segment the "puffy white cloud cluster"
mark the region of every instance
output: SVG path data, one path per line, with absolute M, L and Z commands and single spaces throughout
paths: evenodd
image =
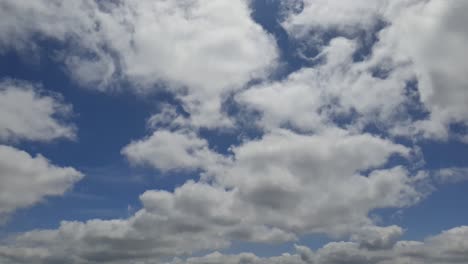
M 383 166 L 390 156 L 396 154 L 408 156 L 410 151 L 406 147 L 369 135 L 350 135 L 343 131 L 336 131 L 321 135 L 301 135 L 282 130 L 271 133 L 256 141 L 250 141 L 232 149 L 232 157 L 211 167 L 213 152 L 197 139 L 175 141 L 186 142 L 179 147 L 171 149 L 164 148 L 170 141 L 149 139 L 129 145 L 124 153 L 163 170 L 176 168 L 201 169 L 205 171 L 200 182 L 189 181 L 171 192 L 162 190 L 146 191 L 140 198 L 144 208 L 127 220 L 92 220 L 84 223 L 76 222 L 63 222 L 57 230 L 40 230 L 28 232 L 18 236 L 12 245 L 3 248 L 3 256 L 27 262 L 23 255 L 47 264 L 53 261 L 72 263 L 117 263 L 142 259 L 161 261 L 167 257 L 188 255 L 202 250 L 219 249 L 229 246 L 231 241 L 249 241 L 261 243 L 275 243 L 295 240 L 301 235 L 315 233 L 325 233 L 335 236 L 346 236 L 362 229 L 363 232 L 352 238 L 367 248 L 388 248 L 402 231 L 398 227 L 378 228 L 368 216 L 369 211 L 377 208 L 409 206 L 419 201 L 424 195 L 415 187 L 415 182 L 425 178 L 412 176 L 402 167 L 374 170 L 367 177 L 359 172 Z M 159 148 L 167 150 L 144 155 L 145 151 Z M 157 137 L 172 135 L 167 131 L 156 131 Z M 183 135 L 174 132 L 173 136 L 178 137 Z
M 129 88 L 144 93 L 164 88 L 174 93 L 188 115 L 183 117 L 170 105 L 147 121 L 153 132 L 148 137 L 131 142 L 121 152 L 132 164 L 152 167 L 162 172 L 189 171 L 200 174 L 200 180 L 186 182 L 173 191 L 149 190 L 140 195 L 143 208 L 127 219 L 62 222 L 57 229 L 29 231 L 12 238 L 0 247 L 0 260 L 6 263 L 163 263 L 174 259 L 173 263 L 314 263 L 318 264 L 361 263 L 375 264 L 412 263 L 452 264 L 468 261 L 467 227 L 455 228 L 421 242 L 398 240 L 404 232 L 399 226 L 380 227 L 368 214 L 375 209 L 409 207 L 427 196 L 426 190 L 418 187 L 427 183 L 429 174 L 423 171 L 417 172 L 388 160 L 395 156 L 411 161 L 415 152 L 413 148 L 392 142 L 394 136 L 424 137 L 448 140 L 450 124 L 467 122 L 466 57 L 464 50 L 467 34 L 462 26 L 466 20 L 463 13 L 468 7 L 461 1 L 427 0 L 379 0 L 373 1 L 305 0 L 302 11 L 290 14 L 282 24 L 291 37 L 319 49 L 313 67 L 305 67 L 281 80 L 261 82 L 252 86 L 247 85 L 250 81 L 265 77 L 274 65 L 277 55 L 275 40 L 252 20 L 248 1 L 219 0 L 109 1 L 39 1 L 31 2 L 3 0 L 1 4 L 0 46 L 26 49 L 37 38 L 57 41 L 66 46 L 61 55 L 72 77 L 85 86 L 106 90 L 123 80 L 129 82 Z M 333 242 L 316 251 L 297 246 L 297 253 L 262 259 L 252 254 L 226 255 L 215 253 L 202 257 L 184 258 L 198 252 L 227 248 L 232 241 L 275 243 L 296 240 L 303 235 L 323 233 L 333 238 L 349 238 L 349 242 Z M 208 140 L 201 137 L 199 128 L 234 127 L 238 118 L 223 111 L 223 100 L 232 95 L 240 111 L 244 111 L 260 130 L 257 139 L 246 139 L 223 155 L 212 149 Z M 52 170 L 46 175 L 56 175 L 49 182 L 61 187 L 53 190 L 46 188 L 20 206 L 32 204 L 45 195 L 59 194 L 80 176 L 74 169 L 54 167 L 40 156 L 33 158 L 27 154 L 7 147 L 5 152 L 29 161 L 33 170 Z M 44 130 L 57 129 L 55 137 L 70 137 L 52 115 L 62 106 L 49 97 L 31 97 L 32 90 L 21 90 L 20 95 L 45 107 L 45 114 L 51 121 L 40 124 Z M 381 23 L 385 25 L 376 35 L 377 39 L 364 58 L 356 60 L 355 56 L 360 50 Z M 14 127 L 21 138 L 43 139 L 36 135 L 22 132 L 23 126 L 32 124 L 27 120 Z M 463 169 L 449 169 L 438 172 L 440 178 L 458 178 Z M 417 103 L 430 116 L 418 118 L 410 112 Z M 385 135 L 372 134 L 366 130 L 368 125 L 375 125 L 386 131 Z M 338 33 L 329 41 L 321 41 L 327 31 Z M 416 81 L 416 90 L 409 89 L 410 83 Z M 258 120 L 249 115 L 251 111 L 259 115 Z M 22 171 L 19 175 L 29 176 L 32 172 Z M 22 166 L 14 166 L 13 170 L 24 170 Z M 448 41 L 436 41 L 441 37 Z
M 359 130 L 367 124 L 376 123 L 385 126 L 392 125 L 402 117 L 406 117 L 405 104 L 410 101 L 405 95 L 405 88 L 412 75 L 405 67 L 396 69 L 390 73 L 388 78 L 382 79 L 373 74 L 374 64 L 368 61 L 358 62 L 353 62 L 353 55 L 358 47 L 358 42 L 340 36 L 331 40 L 329 45 L 325 46 L 319 56 L 325 59 L 324 63 L 314 67 L 302 69 L 293 73 L 284 80 L 277 82 L 268 82 L 253 87 L 237 95 L 237 101 L 250 109 L 258 111 L 263 114 L 260 120 L 260 126 L 268 130 L 280 126 L 289 126 L 302 131 L 311 131 L 315 132 L 329 129 L 329 127 L 340 125 L 340 119 L 353 130 Z
M 430 118 L 416 123 L 412 125 L 426 137 L 445 139 L 449 136 L 449 125 L 455 123 L 468 123 L 467 95 L 466 88 L 468 84 L 468 80 L 463 68 L 466 68 L 468 56 L 463 50 L 464 43 L 468 42 L 468 32 L 463 25 L 467 22 L 466 16 L 461 14 L 468 6 L 466 2 L 460 1 L 439 1 L 421 2 L 407 10 L 402 11 L 400 15 L 392 15 L 393 26 L 383 31 L 381 35 L 381 42 L 376 49 L 377 56 L 384 56 L 396 58 L 396 63 L 402 63 L 402 61 L 412 61 L 414 69 L 419 82 L 419 91 L 421 100 L 430 112 Z
M 71 112 L 71 106 L 62 103 L 58 95 L 47 95 L 41 94 L 40 89 L 29 83 L 12 80 L 5 80 L 0 83 L 0 141 L 4 142 L 7 141 L 28 140 L 39 141 L 49 141 L 59 138 L 64 138 L 73 139 L 75 136 L 75 130 L 74 126 L 63 121 L 60 119 L 66 118 Z
M 299 134 L 286 130 L 271 131 L 258 140 L 248 141 L 241 145 L 231 148 L 232 156 L 223 156 L 209 149 L 207 142 L 191 134 L 184 134 L 179 131 L 160 130 L 154 133 L 151 137 L 131 144 L 124 148 L 123 153 L 133 162 L 149 165 L 163 171 L 178 169 L 202 170 L 202 183 L 189 183 L 190 186 L 205 186 L 205 182 L 210 182 L 220 198 L 214 199 L 226 202 L 214 207 L 221 211 L 232 212 L 231 219 L 278 228 L 284 231 L 298 235 L 315 232 L 334 234 L 347 233 L 358 226 L 372 224 L 367 217 L 368 212 L 376 208 L 408 206 L 417 202 L 426 195 L 416 188 L 418 182 L 426 180 L 424 174 L 412 175 L 404 168 L 400 166 L 386 169 L 375 169 L 385 165 L 390 156 L 397 155 L 410 158 L 411 154 L 408 148 L 368 134 L 354 135 L 342 130 L 337 130 L 315 135 Z M 187 207 L 181 204 L 182 208 L 172 207 L 164 212 L 167 214 Z M 175 198 L 165 192 L 163 204 L 169 197 Z M 361 173 L 368 170 L 372 170 L 369 176 Z M 197 201 L 193 192 L 193 203 Z M 201 203 L 197 206 L 210 207 Z M 158 194 L 153 197 L 163 199 Z M 285 222 L 284 215 L 289 215 Z
M 316 48 L 324 45 L 321 56 L 327 57 L 327 63 L 319 67 L 305 68 L 279 83 L 264 84 L 240 96 L 240 100 L 263 112 L 268 122 L 288 122 L 309 128 L 331 114 L 344 114 L 355 111 L 368 119 L 389 122 L 399 120 L 390 130 L 394 135 L 419 136 L 442 139 L 448 139 L 450 123 L 467 123 L 466 111 L 466 55 L 463 51 L 468 35 L 464 28 L 466 4 L 459 1 L 427 0 L 379 0 L 370 2 L 362 0 L 344 3 L 340 1 L 304 0 L 302 11 L 290 13 L 282 24 L 291 36 Z M 7 48 L 27 49 L 39 40 L 52 40 L 71 48 L 62 50 L 57 58 L 63 59 L 72 77 L 84 85 L 104 90 L 114 87 L 122 80 L 129 81 L 131 87 L 140 92 L 159 90 L 162 86 L 174 93 L 181 101 L 186 111 L 191 115 L 190 122 L 196 126 L 212 127 L 231 126 L 233 121 L 223 110 L 223 101 L 232 93 L 240 90 L 252 79 L 265 77 L 274 65 L 278 54 L 274 39 L 252 20 L 248 1 L 206 1 L 198 0 L 176 1 L 107 1 L 99 2 L 92 0 L 68 1 L 37 1 L 33 3 L 6 0 L 2 2 L 0 47 Z M 352 56 L 363 43 L 368 43 L 376 28 L 382 27 L 370 55 L 359 62 L 354 62 Z M 430 116 L 417 121 L 408 119 L 406 106 L 414 104 L 416 96 Z M 348 39 L 334 39 L 328 46 L 321 36 L 331 31 Z M 417 92 L 408 94 L 407 83 L 417 79 Z M 374 74 L 379 70 L 389 74 L 383 78 Z M 456 136 L 465 141 L 467 135 L 461 134 Z M 292 102 L 300 102 L 298 108 L 291 106 Z M 296 6 L 298 1 L 286 1 L 291 3 Z
M 240 89 L 253 78 L 263 78 L 274 65 L 277 55 L 275 40 L 251 19 L 247 0 L 233 1 L 227 0 L 217 1 L 195 0 L 173 1 L 152 1 L 148 0 L 116 1 L 73 0 L 61 1 L 40 0 L 33 3 L 20 1 L 6 0 L 2 2 L 0 46 L 28 47 L 35 37 L 59 42 L 72 48 L 62 52 L 62 57 L 72 77 L 83 85 L 103 90 L 111 88 L 123 79 L 129 81 L 137 92 L 149 92 L 160 89 L 162 84 L 182 100 L 184 106 L 192 116 L 192 122 L 196 125 L 211 127 L 230 125 L 230 121 L 226 115 L 222 113 L 222 102 L 229 93 Z
M 130 162 L 137 165 L 148 165 L 157 168 L 162 171 L 177 170 L 192 170 L 213 167 L 221 165 L 220 163 L 224 162 L 224 156 L 213 152 L 209 149 L 207 141 L 198 137 L 195 133 L 188 131 L 178 131 L 172 132 L 165 129 L 160 131 L 156 131 L 148 138 L 133 142 L 125 147 L 121 152 L 127 156 Z
M 47 159 L 40 155 L 32 157 L 27 153 L 12 147 L 0 145 L 0 217 L 12 212 L 18 208 L 22 208 L 33 205 L 48 196 L 61 195 L 75 183 L 83 177 L 81 173 L 70 167 L 58 167 L 51 164 Z
M 70 167 L 59 167 L 52 164 L 40 154 L 33 157 L 29 154 L 14 147 L 2 145 L 23 140 L 48 142 L 58 138 L 74 139 L 75 135 L 75 126 L 62 120 L 71 113 L 71 106 L 64 104 L 58 95 L 47 94 L 35 85 L 27 82 L 12 80 L 5 80 L 0 83 L 0 143 L 0 192 L 0 222 L 5 221 L 11 213 L 18 209 L 34 205 L 48 196 L 61 195 L 75 183 L 83 177 L 82 173 Z

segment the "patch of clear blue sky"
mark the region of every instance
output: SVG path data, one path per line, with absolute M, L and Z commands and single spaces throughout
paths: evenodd
M 55 228 L 63 220 L 74 220 L 126 218 L 141 206 L 137 197 L 145 191 L 151 189 L 172 190 L 187 180 L 198 177 L 195 173 L 175 173 L 163 176 L 159 172 L 145 168 L 131 168 L 119 151 L 132 140 L 147 136 L 150 132 L 146 127 L 146 119 L 158 111 L 159 103 L 176 102 L 172 96 L 163 92 L 147 97 L 139 97 L 125 90 L 108 94 L 81 88 L 71 81 L 64 71 L 64 66 L 50 58 L 58 44 L 42 42 L 40 60 L 33 61 L 12 51 L 0 55 L 0 78 L 20 79 L 42 84 L 44 88 L 63 94 L 65 102 L 72 104 L 76 114 L 71 120 L 78 126 L 78 138 L 76 142 L 64 140 L 48 143 L 21 142 L 15 146 L 32 154 L 41 153 L 54 163 L 63 166 L 72 166 L 84 172 L 87 176 L 75 186 L 74 190 L 63 197 L 49 198 L 39 205 L 20 210 L 14 214 L 11 220 L 0 232 L 0 236 L 37 228 Z M 437 185 L 437 190 L 420 204 L 403 210 L 389 209 L 376 210 L 372 213 L 379 215 L 385 225 L 395 224 L 400 225 L 407 230 L 405 239 L 421 239 L 427 235 L 436 234 L 443 230 L 468 223 L 468 210 L 465 210 L 468 199 L 468 183 Z M 284 66 L 271 77 L 277 79 L 285 78 L 288 74 L 301 68 L 312 65 L 297 55 L 298 49 L 303 49 L 300 44 L 290 39 L 279 23 L 280 17 L 280 1 L 268 0 L 254 0 L 252 17 L 276 38 Z M 468 167 L 468 145 L 453 141 L 440 143 L 427 141 L 421 144 L 426 162 L 426 168 L 433 170 L 446 167 Z M 225 154 L 229 146 L 238 143 L 241 136 L 256 137 L 261 136 L 254 128 L 230 133 L 219 133 L 215 131 L 204 130 L 200 133 L 210 142 L 210 146 Z M 279 252 L 292 252 L 294 243 L 267 245 L 235 242 L 232 248 L 224 252 L 231 253 L 250 251 L 263 256 L 275 255 Z M 302 237 L 297 243 L 317 248 L 328 241 L 326 237 L 319 235 Z M 374 33 L 355 55 L 355 60 L 360 60 L 369 53 L 373 43 L 377 40 Z M 226 110 L 234 115 L 238 109 L 229 99 L 226 103 Z M 338 32 L 323 32 L 325 42 L 340 34 Z M 302 51 L 312 57 L 317 51 L 313 47 Z M 417 119 L 422 113 L 415 110 L 414 115 Z M 386 25 L 378 24 L 376 32 Z M 379 133 L 384 131 L 373 130 L 369 131 Z M 454 127 L 459 130 L 467 129 Z

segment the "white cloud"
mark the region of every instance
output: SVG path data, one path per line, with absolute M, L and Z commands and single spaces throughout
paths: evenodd
M 293 15 L 288 17 L 283 23 L 284 27 L 291 33 L 297 37 L 304 37 L 309 34 L 314 30 L 319 31 L 335 29 L 352 33 L 361 29 L 368 29 L 375 25 L 379 16 L 380 10 L 386 6 L 389 1 L 383 0 L 378 0 L 370 2 L 365 0 L 359 0 L 350 2 L 319 0 L 304 0 L 302 11 Z
M 151 116 L 147 121 L 147 126 L 152 129 L 155 130 L 162 128 L 177 129 L 184 129 L 188 131 L 194 130 L 189 119 L 183 116 L 178 113 L 175 107 L 169 104 L 163 104 L 160 108 L 160 112 Z
M 343 1 L 312 1 L 304 1 L 304 9 L 298 13 L 291 13 L 283 24 L 290 34 L 298 40 L 319 48 L 326 43 L 317 42 L 315 35 L 334 30 L 338 31 L 338 34 L 353 38 L 359 36 L 355 31 L 360 30 L 371 34 L 380 20 L 388 25 L 378 34 L 377 43 L 371 48 L 372 52 L 364 61 L 369 67 L 380 68 L 393 74 L 381 80 L 375 79 L 371 82 L 359 82 L 365 85 L 365 89 L 356 90 L 361 97 L 369 94 L 368 90 L 390 83 L 389 90 L 380 88 L 381 96 L 374 97 L 374 102 L 392 106 L 394 111 L 400 111 L 405 101 L 393 96 L 404 88 L 400 81 L 418 80 L 418 95 L 423 105 L 430 113 L 430 118 L 415 122 L 409 121 L 394 125 L 390 132 L 396 135 L 419 136 L 436 139 L 446 139 L 450 137 L 449 125 L 455 123 L 468 123 L 466 86 L 468 82 L 465 72 L 467 57 L 464 46 L 468 40 L 468 34 L 464 27 L 466 20 L 463 12 L 467 7 L 464 1 L 425 0 L 377 1 L 356 1 L 343 3 Z M 344 64 L 348 68 L 354 69 L 358 64 L 348 60 Z M 354 86 L 355 81 L 349 79 L 342 82 L 343 86 Z M 328 79 L 327 86 L 333 87 L 333 82 L 339 78 Z M 455 135 L 455 138 L 463 139 L 465 135 Z M 348 94 L 339 99 L 353 98 Z M 367 39 L 358 39 L 360 43 L 366 43 Z M 327 76 L 328 71 L 321 74 Z
M 217 200 L 233 200 L 236 209 L 227 210 L 234 212 L 242 211 L 243 219 L 254 225 L 266 225 L 299 235 L 322 232 L 332 234 L 348 233 L 354 228 L 372 223 L 367 215 L 370 210 L 383 207 L 399 207 L 413 204 L 424 196 L 412 186 L 415 180 L 401 167 L 379 170 L 373 170 L 384 165 L 391 155 L 410 156 L 409 148 L 367 134 L 361 135 L 353 135 L 343 131 L 329 131 L 320 135 L 301 135 L 285 130 L 277 130 L 265 135 L 259 140 L 246 142 L 240 146 L 232 147 L 232 157 L 225 157 L 209 149 L 206 141 L 191 133 L 164 130 L 155 132 L 152 136 L 141 141 L 131 143 L 122 151 L 132 163 L 152 166 L 163 171 L 180 169 L 201 170 L 203 181 L 209 182 L 214 181 L 214 188 L 231 190 L 218 192 L 229 197 L 220 196 Z M 373 171 L 367 177 L 359 174 L 367 170 Z M 289 215 L 288 219 L 284 219 L 284 215 Z M 230 216 L 235 219 L 235 215 Z
M 172 132 L 167 130 L 155 131 L 149 138 L 133 142 L 128 145 L 121 152 L 126 156 L 131 163 L 139 165 L 149 165 L 162 171 L 177 170 L 193 170 L 216 166 L 222 166 L 222 162 L 227 162 L 223 156 L 215 153 L 209 149 L 208 143 L 205 139 L 201 139 L 194 133 L 189 131 L 187 132 L 180 131 Z
M 465 51 L 465 45 L 468 40 L 468 32 L 463 25 L 467 23 L 463 10 L 468 8 L 467 3 L 463 1 L 449 1 L 433 0 L 422 2 L 418 5 L 413 6 L 398 14 L 394 14 L 391 18 L 393 22 L 392 26 L 382 32 L 380 36 L 381 43 L 376 49 L 377 56 L 386 56 L 399 59 L 405 59 L 412 62 L 418 77 L 421 100 L 431 113 L 430 119 L 416 123 L 414 127 L 425 136 L 446 140 L 449 136 L 448 126 L 453 123 L 459 122 L 467 124 L 468 120 L 468 96 L 466 90 L 468 79 L 464 70 L 467 66 L 468 56 Z
M 394 245 L 403 234 L 404 232 L 402 228 L 398 226 L 392 225 L 394 226 L 382 227 L 372 226 L 366 227 L 362 229 L 357 233 L 352 236 L 352 240 L 357 243 L 359 243 L 360 247 L 366 248 L 371 250 L 382 249 L 387 249 L 393 247 Z
M 401 208 L 416 204 L 427 195 L 418 185 L 427 181 L 425 172 L 414 175 L 405 167 L 387 163 L 394 154 L 411 160 L 411 149 L 385 138 L 363 132 L 367 124 L 382 125 L 392 135 L 413 136 L 418 133 L 433 138 L 448 138 L 448 124 L 455 122 L 466 122 L 466 76 L 462 74 L 466 60 L 454 58 L 461 50 L 466 31 L 457 28 L 464 21 L 453 2 L 437 0 L 365 1 L 306 1 L 303 12 L 292 14 L 283 24 L 292 36 L 311 45 L 317 45 L 320 52 L 314 61 L 322 61 L 313 67 L 303 68 L 280 81 L 269 81 L 240 90 L 252 79 L 265 77 L 277 56 L 275 42 L 251 17 L 247 1 L 210 0 L 96 2 L 91 0 L 55 2 L 51 1 L 22 2 L 6 0 L 2 3 L 6 22 L 0 25 L 10 37 L 0 33 L 0 42 L 4 47 L 23 42 L 25 47 L 33 35 L 57 40 L 75 48 L 60 53 L 72 76 L 81 84 L 107 90 L 120 80 L 130 81 L 137 92 L 151 92 L 164 86 L 175 94 L 190 117 L 180 116 L 175 108 L 167 107 L 147 121 L 155 131 L 147 137 L 130 143 L 121 151 L 133 165 L 151 166 L 163 172 L 182 170 L 200 172 L 201 180 L 189 181 L 171 191 L 149 189 L 139 197 L 144 207 L 127 219 L 62 222 L 56 230 L 35 230 L 18 235 L 0 247 L 0 260 L 14 263 L 160 263 L 175 256 L 184 258 L 196 252 L 226 248 L 233 241 L 275 243 L 295 240 L 304 235 L 323 233 L 335 238 L 350 238 L 351 242 L 333 242 L 314 252 L 304 247 L 297 247 L 297 253 L 270 258 L 261 258 L 249 253 L 228 256 L 217 253 L 186 260 L 176 259 L 173 263 L 304 263 L 327 264 L 353 263 L 366 264 L 424 263 L 445 264 L 460 263 L 467 260 L 467 227 L 450 230 L 422 242 L 397 241 L 404 231 L 399 226 L 378 227 L 368 213 L 378 208 Z M 234 124 L 222 110 L 222 101 L 232 93 L 243 108 L 260 112 L 261 136 L 231 147 L 228 155 L 222 155 L 211 149 L 208 140 L 199 137 L 198 128 L 229 126 Z M 416 78 L 419 82 L 418 94 L 431 115 L 429 119 L 414 123 L 407 107 L 413 98 L 407 94 L 406 84 Z M 361 61 L 355 61 L 353 56 L 363 43 L 355 32 L 363 30 L 371 34 L 380 19 L 389 24 L 380 33 L 370 55 Z M 15 149 L 4 147 L 10 155 L 18 155 L 59 172 L 75 173 L 71 180 L 81 178 L 74 169 L 53 167 L 40 156 L 34 158 Z M 20 205 L 13 205 L 9 211 L 35 203 L 45 195 L 61 194 L 69 186 L 61 182 Z M 338 30 L 343 37 L 335 37 L 328 43 L 315 43 L 314 30 Z M 439 172 L 441 178 L 458 178 L 457 168 Z M 388 71 L 388 76 L 376 76 L 374 71 L 379 68 Z M 434 41 L 438 33 L 451 41 Z M 446 94 L 436 77 L 447 83 Z M 39 100 L 56 101 L 39 95 Z M 451 72 L 449 65 L 460 67 Z M 21 138 L 41 139 L 28 135 Z M 26 15 L 25 21 L 16 21 Z
M 358 237 L 362 244 L 366 241 L 376 247 L 388 247 L 395 236 L 394 228 L 370 228 L 375 224 L 368 216 L 369 211 L 376 208 L 410 206 L 424 196 L 414 187 L 415 181 L 402 167 L 373 170 L 385 164 L 390 156 L 396 154 L 407 156 L 409 151 L 406 147 L 369 135 L 351 135 L 343 131 L 333 131 L 320 135 L 301 135 L 282 130 L 270 133 L 258 140 L 246 142 L 232 149 L 233 155 L 231 162 L 212 167 L 207 159 L 193 157 L 216 155 L 207 149 L 205 143 L 193 135 L 188 135 L 178 131 L 155 131 L 157 145 L 150 144 L 154 139 L 140 142 L 150 154 L 141 156 L 159 169 L 187 168 L 205 170 L 200 182 L 189 181 L 171 192 L 161 190 L 147 191 L 140 198 L 144 207 L 127 220 L 93 220 L 86 222 L 63 222 L 57 230 L 31 231 L 18 236 L 12 245 L 3 248 L 3 256 L 21 259 L 21 254 L 27 251 L 40 263 L 48 263 L 54 260 L 61 262 L 80 263 L 134 261 L 138 259 L 158 262 L 167 257 L 191 255 L 195 252 L 224 248 L 230 245 L 231 241 L 249 241 L 263 243 L 275 243 L 294 240 L 303 234 L 318 233 L 346 236 L 364 228 L 375 230 L 372 237 Z M 164 146 L 178 143 L 188 143 L 171 149 L 179 149 L 181 153 L 169 154 Z M 359 175 L 363 170 L 371 170 L 368 176 Z M 186 151 L 194 146 L 194 151 Z M 173 136 L 179 140 L 171 140 Z
M 49 141 L 58 138 L 64 138 L 73 139 L 75 136 L 75 129 L 73 125 L 65 123 L 62 119 L 67 117 L 71 112 L 71 106 L 63 103 L 58 96 L 41 94 L 40 90 L 32 84 L 25 82 L 7 80 L 0 82 L 0 141 L 14 141 L 24 139 L 38 141 Z
M 403 206 L 412 204 L 421 198 L 421 194 L 412 187 L 412 178 L 402 167 L 380 170 L 373 170 L 385 164 L 388 158 L 393 154 L 408 155 L 408 148 L 368 135 L 350 135 L 342 131 L 330 132 L 320 135 L 301 135 L 286 131 L 275 131 L 259 140 L 247 142 L 240 146 L 233 148 L 234 164 L 222 174 L 215 175 L 215 180 L 223 186 L 237 190 L 238 199 L 243 203 L 244 215 L 247 219 L 279 228 L 300 235 L 310 233 L 320 233 L 337 234 L 348 233 L 355 228 L 372 222 L 367 217 L 368 212 L 374 208 Z M 366 177 L 359 174 L 364 170 L 373 171 Z
M 75 183 L 83 177 L 81 173 L 70 167 L 58 167 L 50 163 L 47 159 L 40 155 L 32 157 L 26 152 L 8 146 L 0 145 L 0 216 L 6 216 L 17 209 L 30 206 L 39 202 L 48 196 L 54 196 L 61 195 Z
M 16 237 L 9 246 L 0 247 L 0 256 L 21 262 L 49 263 L 53 262 L 78 263 L 139 263 L 137 260 L 160 263 L 163 258 L 178 256 L 190 255 L 201 250 L 208 250 L 228 247 L 230 237 L 239 236 L 239 233 L 267 240 L 282 239 L 287 235 L 277 230 L 265 227 L 255 227 L 238 222 L 241 216 L 236 219 L 232 218 L 232 212 L 230 206 L 232 194 L 205 184 L 189 182 L 175 190 L 173 194 L 163 191 L 148 191 L 140 197 L 145 207 L 127 220 L 91 220 L 84 223 L 80 222 L 62 222 L 57 230 L 37 230 L 24 233 Z
M 445 183 L 455 183 L 463 181 L 468 180 L 468 168 L 460 167 L 452 167 L 448 168 L 444 168 L 439 170 L 435 172 L 435 179 L 440 182 Z
M 213 127 L 230 125 L 230 121 L 222 112 L 221 105 L 223 100 L 230 92 L 240 89 L 253 78 L 262 78 L 275 63 L 277 52 L 274 39 L 252 20 L 248 1 L 232 1 L 228 0 L 214 1 L 198 0 L 176 1 L 126 1 L 101 3 L 91 0 L 69 1 L 49 1 L 21 2 L 8 0 L 2 2 L 2 30 L 0 36 L 0 46 L 18 46 L 25 45 L 35 37 L 56 40 L 71 47 L 61 53 L 72 76 L 80 83 L 103 90 L 115 86 L 115 80 L 126 79 L 132 83 L 131 87 L 141 92 L 153 91 L 162 84 L 181 99 L 185 108 L 192 116 L 192 121 L 195 125 Z
M 24 81 L 10 80 L 2 80 L 0 84 L 0 142 L 17 142 L 23 140 L 48 142 L 58 138 L 75 139 L 75 126 L 64 121 L 72 112 L 72 107 L 62 102 L 62 98 L 57 94 L 48 93 L 39 86 Z M 84 176 L 72 167 L 58 167 L 38 153 L 35 158 L 29 154 L 16 148 L 0 144 L 0 220 L 5 221 L 11 213 L 18 209 L 31 206 L 43 200 L 47 197 L 61 195 Z
M 406 82 L 412 78 L 412 72 L 403 67 L 392 72 L 389 77 L 383 80 L 373 75 L 374 64 L 367 61 L 354 63 L 352 57 L 359 45 L 355 41 L 341 37 L 331 39 L 329 45 L 323 47 L 319 57 L 324 58 L 325 62 L 314 67 L 302 69 L 293 73 L 283 81 L 260 84 L 249 89 L 237 96 L 237 101 L 248 108 L 259 111 L 262 115 L 260 125 L 268 130 L 280 126 L 290 126 L 303 131 L 320 131 L 340 124 L 336 120 L 341 119 L 353 129 L 360 128 L 370 123 L 385 126 L 391 126 L 400 121 L 401 116 L 406 120 L 404 104 L 409 101 L 405 94 Z

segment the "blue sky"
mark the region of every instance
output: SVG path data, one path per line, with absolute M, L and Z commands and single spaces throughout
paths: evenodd
M 465 202 L 468 198 L 468 81 L 465 76 L 467 31 L 462 27 L 466 19 L 457 10 L 467 10 L 468 6 L 458 1 L 374 1 L 272 1 L 266 0 L 209 2 L 200 0 L 179 1 L 65 1 L 61 4 L 43 0 L 34 4 L 0 0 L 0 85 L 0 156 L 0 197 L 0 261 L 9 263 L 242 263 L 243 259 L 256 263 L 406 263 L 459 263 L 468 259 L 468 214 Z M 411 252 L 422 257 L 413 260 Z M 443 262 L 434 255 L 445 256 Z

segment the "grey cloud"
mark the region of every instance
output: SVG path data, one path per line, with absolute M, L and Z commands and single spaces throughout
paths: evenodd
M 129 261 L 148 260 L 160 261 L 168 257 L 190 255 L 198 251 L 226 248 L 232 240 L 265 243 L 277 243 L 296 240 L 298 236 L 313 233 L 323 233 L 346 236 L 366 226 L 373 225 L 372 220 L 368 218 L 369 211 L 376 208 L 410 206 L 423 197 L 413 185 L 413 178 L 401 167 L 372 171 L 368 177 L 359 175 L 359 171 L 383 165 L 392 154 L 408 155 L 408 148 L 370 135 L 351 135 L 339 130 L 322 135 L 299 135 L 289 131 L 277 131 L 256 141 L 247 142 L 233 149 L 232 161 L 210 172 L 210 159 L 200 159 L 207 163 L 200 167 L 206 171 L 200 182 L 189 181 L 171 192 L 160 190 L 147 191 L 140 198 L 144 207 L 130 218 L 123 220 L 91 220 L 87 222 L 62 222 L 57 230 L 39 230 L 23 233 L 3 249 L 3 255 L 10 258 L 21 258 L 20 252 L 29 251 L 36 255 L 40 264 L 56 259 L 71 263 L 118 263 L 124 259 Z M 374 237 L 361 239 L 385 247 L 388 239 L 386 232 L 376 232 L 373 236 L 382 236 L 381 240 Z M 304 249 L 302 257 L 296 256 L 297 260 L 310 258 Z M 289 261 L 287 256 L 280 256 L 277 261 Z M 257 198 L 267 194 L 272 200 Z M 197 155 L 196 151 L 186 155 Z M 162 152 L 154 157 L 167 154 Z
M 403 234 L 403 229 L 398 226 L 378 227 L 374 226 L 370 226 L 362 229 L 356 234 L 352 235 L 352 240 L 359 244 L 361 248 L 366 248 L 370 250 L 387 249 L 393 247 L 394 245 Z
M 300 246 L 296 246 L 296 254 L 286 254 L 276 257 L 262 258 L 250 253 L 244 253 L 237 255 L 224 255 L 220 253 L 213 253 L 203 257 L 189 258 L 185 261 L 181 260 L 174 260 L 171 264 L 228 263 L 238 264 L 245 263 L 253 263 L 257 264 L 270 263 L 325 264 L 403 264 L 411 263 L 452 264 L 465 263 L 468 259 L 467 251 L 468 253 L 467 234 L 467 227 L 459 227 L 444 232 L 436 236 L 428 238 L 424 242 L 410 241 L 398 241 L 394 247 L 376 250 L 370 250 L 360 247 L 359 244 L 351 242 L 333 242 L 326 245 L 314 252 L 306 247 Z
M 193 213 L 202 216 L 209 217 L 212 213 L 205 211 L 212 207 L 225 213 L 224 219 L 237 219 L 236 215 L 240 213 L 247 224 L 260 225 L 266 224 L 286 231 L 301 234 L 311 232 L 340 233 L 357 226 L 369 223 L 367 213 L 374 208 L 407 206 L 416 203 L 425 196 L 414 187 L 420 179 L 414 178 L 402 167 L 385 170 L 375 170 L 367 177 L 359 175 L 360 171 L 376 168 L 383 165 L 391 155 L 398 154 L 408 158 L 410 149 L 370 135 L 350 135 L 343 131 L 330 131 L 322 135 L 301 135 L 285 130 L 275 131 L 256 141 L 250 141 L 232 148 L 232 157 L 222 156 L 209 149 L 206 142 L 200 139 L 194 134 L 186 134 L 180 131 L 164 131 L 155 132 L 150 138 L 130 144 L 123 151 L 131 160 L 150 165 L 162 170 L 173 169 L 202 169 L 202 181 L 213 182 L 214 186 L 206 191 L 215 190 L 219 198 L 198 200 L 199 196 L 191 191 L 203 186 L 197 183 L 185 185 L 174 194 L 163 192 L 148 192 L 142 197 L 154 197 L 169 202 L 175 197 L 188 197 L 168 208 L 155 207 L 166 215 L 178 210 L 189 211 L 198 208 L 203 211 Z M 209 199 L 226 201 L 221 205 L 213 205 Z M 283 215 L 289 215 L 288 221 L 284 219 Z M 151 207 L 152 202 L 143 202 Z M 221 208 L 229 204 L 225 211 Z M 182 190 L 189 193 L 183 195 Z M 191 205 L 184 209 L 186 204 Z

